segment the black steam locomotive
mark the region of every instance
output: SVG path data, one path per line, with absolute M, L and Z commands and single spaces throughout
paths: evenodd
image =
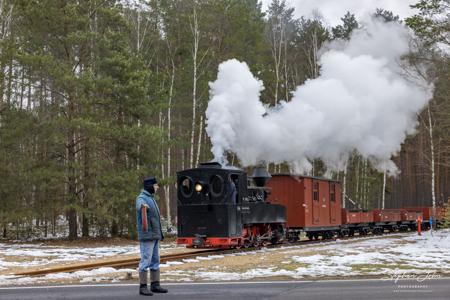
M 269 190 L 264 186 L 270 175 L 263 167 L 255 169 L 252 177 L 248 179 L 245 172 L 236 168 L 227 168 L 216 162 L 202 164 L 197 168 L 177 172 L 178 200 L 178 236 L 177 243 L 193 247 L 206 248 L 204 247 L 225 248 L 257 246 L 269 243 L 277 243 L 285 238 L 286 209 L 283 205 L 271 204 L 266 200 Z

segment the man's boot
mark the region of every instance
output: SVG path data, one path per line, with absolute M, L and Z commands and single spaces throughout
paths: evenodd
M 160 271 L 159 269 L 157 270 L 150 270 L 151 284 L 151 291 L 155 293 L 167 293 L 168 291 L 168 290 L 161 287 L 160 284 Z
M 140 295 L 151 296 L 153 295 L 153 293 L 149 291 L 147 285 L 148 277 L 148 273 L 146 272 L 139 272 L 140 285 L 139 289 L 139 293 Z

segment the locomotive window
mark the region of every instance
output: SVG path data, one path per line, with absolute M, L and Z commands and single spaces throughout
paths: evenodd
M 313 200 L 315 201 L 319 201 L 319 184 L 318 182 L 314 182 L 313 185 Z
M 235 192 L 233 196 L 233 192 L 231 195 L 233 198 L 231 199 L 233 204 L 234 202 L 235 204 L 239 202 L 239 175 L 235 174 L 231 175 L 230 176 L 230 183 L 234 184 L 234 188 Z
M 211 190 L 211 194 L 215 197 L 222 195 L 224 187 L 224 182 L 222 177 L 218 175 L 215 175 L 211 177 L 210 182 Z
M 192 196 L 193 192 L 193 182 L 191 178 L 187 177 L 183 177 L 180 179 L 180 183 L 179 185 L 181 193 L 185 198 L 189 198 Z
M 332 183 L 330 185 L 330 200 L 334 202 L 336 201 L 335 192 L 335 185 L 336 184 Z

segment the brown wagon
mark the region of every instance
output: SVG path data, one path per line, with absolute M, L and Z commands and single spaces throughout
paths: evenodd
M 344 208 L 342 210 L 342 224 L 358 224 L 362 222 L 361 219 L 361 211 L 357 211 L 347 210 Z
M 361 222 L 364 223 L 370 223 L 374 222 L 374 219 L 372 211 L 361 211 L 360 216 L 361 214 Z
M 374 222 L 381 223 L 395 223 L 401 221 L 401 214 L 400 210 L 392 209 L 386 209 L 382 210 L 373 210 L 373 214 Z
M 372 212 L 368 211 L 358 210 L 347 210 L 343 208 L 342 211 L 342 233 L 345 235 L 353 236 L 356 231 L 358 231 L 360 235 L 365 235 L 369 233 L 371 229 L 370 225 L 373 221 L 373 216 Z
M 437 207 L 435 208 L 435 212 L 433 214 L 433 208 L 431 207 L 426 207 L 422 206 L 424 207 L 409 207 L 404 209 L 410 212 L 415 212 L 419 214 L 421 213 L 422 215 L 422 221 L 423 219 L 422 225 L 423 229 L 429 229 L 430 227 L 430 217 L 432 217 L 434 224 L 440 224 L 444 218 L 444 209 L 441 207 Z
M 339 231 L 341 223 L 341 187 L 340 182 L 326 179 L 311 177 L 290 175 L 286 174 L 275 174 L 267 183 L 267 187 L 271 188 L 271 193 L 268 198 L 271 203 L 285 205 L 287 212 L 287 226 L 292 234 L 291 239 L 296 239 L 300 232 L 306 232 L 308 237 L 317 239 L 320 235 L 324 238 L 330 238 Z
M 419 211 L 414 211 L 402 210 L 401 213 L 401 220 L 402 222 L 409 221 L 415 221 L 420 217 L 422 220 L 423 218 L 423 213 Z
M 376 209 L 378 210 L 373 210 L 373 218 L 374 224 L 377 228 L 373 231 L 377 233 L 381 233 L 385 230 L 387 230 L 391 232 L 396 231 L 398 230 L 400 225 L 401 219 L 401 211 L 397 209 L 388 209 L 380 210 Z
M 434 215 L 433 214 L 433 208 L 431 207 L 409 207 L 404 209 L 411 212 L 422 212 L 424 222 L 430 219 L 430 216 L 434 216 L 434 217 L 433 219 L 438 220 L 442 220 L 444 216 L 444 211 L 442 207 L 437 207 L 436 206 Z

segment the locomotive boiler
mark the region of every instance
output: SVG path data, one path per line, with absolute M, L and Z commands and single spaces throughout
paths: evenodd
M 178 203 L 177 207 L 178 219 L 178 233 L 177 244 L 183 244 L 188 247 L 209 248 L 207 247 L 221 248 L 248 247 L 280 242 L 285 238 L 286 209 L 284 205 L 268 203 L 267 196 L 271 190 L 264 185 L 271 176 L 264 167 L 256 168 L 251 178 L 247 178 L 247 174 L 238 168 L 230 167 L 225 167 L 218 163 L 201 163 L 199 167 L 177 172 L 177 189 Z

